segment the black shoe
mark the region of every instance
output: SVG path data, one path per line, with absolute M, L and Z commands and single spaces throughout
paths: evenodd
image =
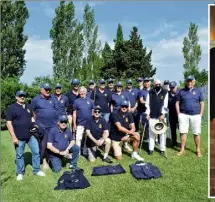
M 153 153 L 153 151 L 149 150 L 148 153 L 148 155 L 152 155 Z
M 109 163 L 113 163 L 113 161 L 111 161 L 107 156 L 104 160 L 103 158 L 103 162 Z

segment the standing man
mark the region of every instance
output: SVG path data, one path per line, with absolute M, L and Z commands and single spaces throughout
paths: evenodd
M 190 125 L 196 146 L 196 153 L 198 157 L 202 157 L 202 155 L 200 149 L 200 143 L 201 125 L 201 121 L 204 110 L 204 99 L 202 93 L 199 89 L 194 87 L 195 85 L 195 80 L 194 76 L 188 76 L 186 80 L 186 84 L 185 88 L 180 90 L 177 97 L 176 104 L 176 110 L 178 115 L 179 127 L 180 134 L 181 138 L 181 148 L 179 152 L 176 154 L 179 156 L 183 155 L 185 152 L 186 137 L 189 129 L 189 125 Z
M 83 86 L 82 85 L 79 89 L 79 92 L 80 98 L 79 98 L 74 101 L 73 108 L 73 131 L 76 132 L 76 143 L 81 149 L 81 143 L 86 126 L 87 120 L 88 120 L 92 117 L 94 106 L 93 101 L 85 96 L 87 91 L 85 87 Z M 84 147 L 86 146 L 85 144 Z
M 114 163 L 108 158 L 108 154 L 110 150 L 111 146 L 111 140 L 109 139 L 109 135 L 108 124 L 105 119 L 104 120 L 101 116 L 101 108 L 100 106 L 96 106 L 94 110 L 93 115 L 87 122 L 86 126 L 87 142 L 86 142 L 88 150 L 88 160 L 92 162 L 96 160 L 96 153 L 97 147 L 99 147 L 103 145 L 105 145 L 105 151 L 103 159 L 103 161 L 109 163 Z
M 79 146 L 75 145 L 75 141 L 71 132 L 67 127 L 68 120 L 67 116 L 63 115 L 60 115 L 58 121 L 58 125 L 50 130 L 48 136 L 47 147 L 49 151 L 50 160 L 53 172 L 59 172 L 62 168 L 62 159 L 67 157 L 70 154 L 72 154 L 72 160 L 71 158 L 70 168 L 74 170 L 75 169 L 77 169 L 77 162 L 79 158 Z
M 62 93 L 62 88 L 61 84 L 57 83 L 55 86 L 55 90 L 54 94 L 51 95 L 51 96 L 55 103 L 56 102 L 58 104 L 57 117 L 58 117 L 62 115 L 66 115 L 68 113 L 66 113 L 68 105 L 68 98 L 64 95 Z
M 147 77 L 145 79 L 144 77 L 143 83 L 144 81 L 143 85 L 144 89 L 148 91 L 151 89 L 151 79 Z
M 105 81 L 104 79 L 100 79 L 99 82 L 99 88 L 95 88 L 92 93 L 91 95 L 91 99 L 93 100 L 95 105 L 99 105 L 101 107 L 102 117 L 108 122 L 109 122 L 110 110 L 110 104 L 112 99 L 112 95 L 110 91 L 106 88 L 105 87 Z
M 78 79 L 75 78 L 71 80 L 72 90 L 70 90 L 70 91 L 66 93 L 67 99 L 68 97 L 68 102 L 69 102 L 67 111 L 69 124 L 71 130 L 72 132 L 72 122 L 73 108 L 73 104 L 76 99 L 79 98 L 78 90 L 80 82 Z
M 133 150 L 131 157 L 139 161 L 143 161 L 144 159 L 138 155 L 137 151 L 140 143 L 140 136 L 138 132 L 135 132 L 135 126 L 132 114 L 128 111 L 129 105 L 128 101 L 124 100 L 120 103 L 120 107 L 119 111 L 115 111 L 111 113 L 111 119 L 110 117 L 111 123 L 111 134 L 112 146 L 114 151 L 114 155 L 117 160 L 121 160 L 122 158 L 122 153 L 121 144 L 124 142 L 131 142 Z
M 165 116 L 167 112 L 168 102 L 168 94 L 167 90 L 163 89 L 161 85 L 161 81 L 159 80 L 155 80 L 154 84 L 154 88 L 149 91 L 149 104 L 150 110 L 149 129 L 149 155 L 152 155 L 154 150 L 155 139 L 155 135 L 151 129 L 153 122 L 159 120 L 159 121 L 163 121 L 165 120 Z M 163 134 L 159 134 L 160 136 L 160 152 L 163 157 L 165 155 L 166 145 L 166 136 L 163 132 Z
M 41 176 L 45 176 L 45 174 L 41 171 L 40 167 L 40 163 L 39 146 L 37 141 L 35 137 L 30 135 L 30 130 L 32 125 L 35 121 L 33 117 L 33 113 L 29 105 L 26 105 L 25 102 L 26 93 L 23 91 L 18 91 L 16 94 L 16 103 L 9 105 L 6 113 L 7 127 L 11 136 L 12 141 L 14 145 L 16 152 L 16 161 L 15 159 L 16 167 L 17 181 L 23 180 L 23 176 L 25 171 L 24 152 L 26 143 L 27 143 L 32 153 L 32 161 L 33 173 L 36 175 Z
M 91 98 L 92 91 L 95 89 L 95 81 L 93 80 L 89 80 L 88 82 L 89 86 L 87 92 L 87 97 L 90 98 Z
M 170 90 L 169 85 L 169 80 L 165 80 L 164 83 L 163 88 L 167 90 L 168 92 Z
M 176 131 L 178 127 L 178 118 L 175 105 L 176 101 L 177 93 L 177 83 L 175 81 L 171 81 L 169 85 L 170 89 L 169 94 L 168 106 L 169 112 L 169 119 L 171 134 L 172 143 L 172 147 L 174 147 L 178 145 L 177 142 L 177 138 Z
M 41 159 L 43 162 L 43 168 L 48 170 L 49 166 L 46 159 L 48 157 L 47 154 L 47 143 L 48 133 L 52 127 L 55 127 L 57 122 L 57 113 L 58 107 L 56 102 L 52 99 L 50 94 L 51 88 L 49 84 L 45 83 L 40 85 L 40 94 L 36 96 L 32 99 L 32 104 L 31 102 L 33 113 L 34 111 L 34 115 L 36 122 L 43 134 L 43 137 L 41 143 L 41 152 L 40 150 Z
M 108 88 L 107 86 L 108 90 L 110 90 L 113 94 L 115 92 L 114 87 L 114 80 L 111 78 L 109 78 L 107 82 L 108 84 Z

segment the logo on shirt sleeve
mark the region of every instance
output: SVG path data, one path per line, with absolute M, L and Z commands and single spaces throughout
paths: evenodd
M 99 128 L 102 128 L 102 126 L 103 125 L 99 124 Z

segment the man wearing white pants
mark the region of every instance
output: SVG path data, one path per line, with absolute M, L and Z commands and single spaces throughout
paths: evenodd
M 73 108 L 73 132 L 77 133 L 76 134 L 76 143 L 81 149 L 81 143 L 85 129 L 87 120 L 88 120 L 92 117 L 94 106 L 93 101 L 89 98 L 86 97 L 87 90 L 85 87 L 81 86 L 79 89 L 79 92 L 80 98 L 79 98 L 74 101 Z
M 194 76 L 188 76 L 186 80 L 186 84 L 185 88 L 180 90 L 177 97 L 176 106 L 176 110 L 178 115 L 179 127 L 180 134 L 181 138 L 181 146 L 180 151 L 176 154 L 179 156 L 183 155 L 185 152 L 186 136 L 189 130 L 189 125 L 191 128 L 192 132 L 196 146 L 196 155 L 199 157 L 203 156 L 202 155 L 200 149 L 200 143 L 201 125 L 201 121 L 204 110 L 204 99 L 202 93 L 199 89 L 194 87 L 195 83 L 195 79 Z
M 149 91 L 149 106 L 150 110 L 149 129 L 149 149 L 148 154 L 151 155 L 153 154 L 155 143 L 155 135 L 151 129 L 152 123 L 156 120 L 164 121 L 165 117 L 166 112 L 167 114 L 168 100 L 168 94 L 167 90 L 162 88 L 161 85 L 161 81 L 159 80 L 155 80 L 154 84 L 154 88 Z M 159 134 L 160 136 L 160 145 L 159 143 L 161 155 L 163 156 L 165 155 L 166 145 L 166 135 L 164 132 L 163 134 Z

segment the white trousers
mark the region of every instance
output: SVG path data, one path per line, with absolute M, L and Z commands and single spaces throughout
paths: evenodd
M 77 145 L 81 148 L 81 143 L 84 135 L 85 129 L 85 127 L 83 126 L 77 126 L 76 133 L 76 145 Z M 86 146 L 86 138 L 85 137 L 84 141 L 85 139 L 84 146 L 85 151 L 87 149 Z M 81 149 L 80 150 L 81 153 Z

